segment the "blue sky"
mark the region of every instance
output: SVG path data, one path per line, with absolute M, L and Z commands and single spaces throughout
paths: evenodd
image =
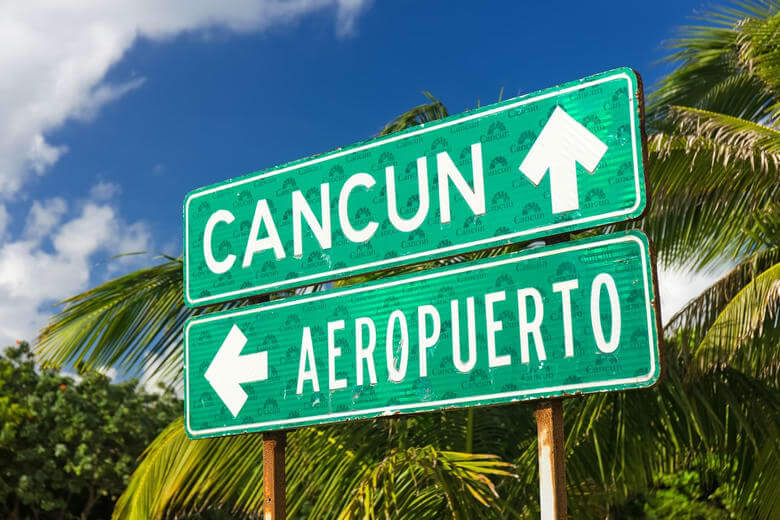
M 181 250 L 181 202 L 189 190 L 375 136 L 392 117 L 424 101 L 421 90 L 433 91 L 453 113 L 496 101 L 502 87 L 507 98 L 621 66 L 631 66 L 643 76 L 647 92 L 668 68 L 657 63 L 665 54 L 662 43 L 706 5 L 699 1 L 612 2 L 504 2 L 313 0 L 243 0 L 229 3 L 172 1 L 161 7 L 157 2 L 140 0 L 136 2 L 60 5 L 54 11 L 47 2 L 12 2 L 0 8 L 0 108 L 0 286 L 8 296 L 0 306 L 0 341 L 33 337 L 52 309 L 51 303 L 132 268 L 151 263 L 150 257 L 108 261 L 109 255 L 141 249 L 178 256 Z M 661 284 L 664 305 L 679 306 L 695 287 L 680 293 L 674 275 L 666 275 L 668 288 Z

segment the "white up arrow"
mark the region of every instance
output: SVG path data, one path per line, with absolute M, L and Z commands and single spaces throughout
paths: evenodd
M 268 378 L 268 356 L 266 351 L 241 356 L 240 354 L 247 341 L 247 339 L 240 329 L 234 324 L 217 352 L 212 362 L 205 373 L 205 377 L 211 385 L 217 394 L 235 417 L 241 410 L 248 397 L 247 393 L 241 388 L 240 384 L 265 380 Z
M 579 209 L 579 204 L 576 169 L 576 163 L 581 163 L 591 175 L 609 147 L 584 126 L 559 107 L 557 106 L 518 169 L 536 185 L 540 183 L 546 171 L 550 169 L 550 187 L 553 214 Z

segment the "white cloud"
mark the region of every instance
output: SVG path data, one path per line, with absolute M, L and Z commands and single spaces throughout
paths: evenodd
M 57 197 L 33 202 L 16 237 L 9 237 L 8 224 L 11 219 L 2 201 L 14 199 L 30 180 L 45 173 L 68 149 L 66 144 L 49 142 L 46 136 L 70 119 L 90 122 L 103 106 L 144 85 L 145 77 L 135 77 L 109 84 L 104 82 L 107 71 L 122 58 L 138 38 L 165 39 L 182 33 L 220 27 L 235 31 L 260 31 L 274 25 L 292 22 L 304 15 L 329 8 L 334 11 L 339 36 L 353 32 L 355 19 L 370 0 L 233 0 L 227 3 L 210 0 L 103 0 L 56 2 L 45 0 L 0 2 L 0 189 L 0 293 L 0 345 L 18 338 L 33 340 L 53 309 L 50 304 L 81 292 L 103 277 L 132 266 L 137 257 L 128 256 L 99 266 L 95 263 L 107 255 L 152 249 L 150 233 L 144 222 L 125 223 L 112 202 L 121 188 L 107 181 L 95 185 L 85 202 L 68 201 Z M 154 172 L 162 173 L 164 165 L 158 165 Z
M 53 146 L 46 142 L 40 133 L 36 133 L 31 136 L 29 148 L 25 158 L 26 162 L 20 161 L 20 167 L 29 167 L 31 170 L 39 175 L 43 174 L 49 166 L 55 163 L 63 153 L 67 151 L 67 146 Z M 4 180 L 2 174 L 0 174 L 0 190 L 4 188 L 9 188 L 10 193 L 15 192 L 20 186 L 19 181 L 12 179 L 5 185 L 2 181 Z M 14 160 L 13 154 L 6 159 Z M 10 173 L 12 177 L 15 172 L 12 170 L 6 173 Z M 17 173 L 23 173 L 23 169 L 22 171 Z M 2 190 L 0 194 L 4 194 Z
M 108 377 L 108 378 L 112 380 L 116 379 L 118 373 L 117 369 L 116 369 L 112 367 L 104 367 L 99 369 L 98 370 L 98 371 Z
M 0 247 L 0 292 L 5 296 L 0 302 L 0 345 L 19 339 L 33 340 L 54 309 L 51 305 L 88 288 L 96 270 L 96 258 L 134 250 L 150 248 L 150 235 L 144 223 L 127 224 L 119 218 L 117 208 L 104 203 L 88 200 L 69 214 L 65 201 L 56 198 L 40 202 L 35 200 L 28 214 L 24 231 L 18 239 L 5 241 Z M 107 273 L 116 262 L 111 262 L 106 269 Z
M 42 201 L 34 201 L 29 211 L 29 214 L 25 224 L 24 236 L 31 239 L 39 240 L 49 234 L 60 222 L 67 210 L 67 204 L 65 200 L 59 197 L 54 198 Z
M 358 14 L 368 7 L 369 2 L 365 0 L 339 0 L 338 2 L 339 8 L 337 12 L 337 31 L 339 35 L 344 36 L 352 34 L 355 29 L 355 22 Z
M 98 201 L 106 201 L 114 198 L 121 192 L 121 188 L 118 184 L 109 182 L 101 181 L 93 186 L 90 191 L 90 199 Z
M 670 269 L 662 269 L 659 265 L 659 280 L 662 321 L 663 325 L 677 312 L 683 308 L 688 302 L 700 294 L 728 272 L 734 266 L 724 265 L 711 272 L 698 273 L 686 268 Z
M 117 85 L 101 85 L 91 91 L 89 96 L 81 106 L 77 107 L 75 112 L 71 115 L 75 118 L 85 122 L 91 122 L 97 115 L 102 106 L 112 101 L 119 99 L 127 93 L 140 87 L 145 83 L 146 78 L 137 78 Z
M 49 0 L 26 0 L 0 3 L 0 157 L 0 199 L 12 196 L 32 177 L 43 174 L 68 148 L 62 144 L 48 142 L 44 136 L 70 118 L 88 120 L 94 117 L 102 106 L 141 86 L 145 78 L 134 78 L 113 85 L 101 84 L 109 68 L 120 60 L 137 38 L 164 39 L 184 32 L 214 27 L 224 27 L 236 31 L 264 30 L 271 25 L 290 22 L 306 14 L 329 7 L 336 12 L 337 34 L 349 34 L 354 28 L 355 18 L 367 4 L 367 0 L 236 0 L 229 2 L 218 2 L 211 0 L 116 0 L 53 2 Z
M 163 374 L 158 370 L 161 364 L 158 362 L 150 361 L 145 364 L 140 374 L 139 381 L 146 391 L 152 393 L 162 393 L 165 388 L 171 388 L 177 396 L 181 399 L 183 398 L 183 384 L 179 377 L 173 377 L 169 374 Z

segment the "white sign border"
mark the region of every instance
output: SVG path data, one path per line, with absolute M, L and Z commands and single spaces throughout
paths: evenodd
M 288 287 L 314 279 L 326 280 L 344 276 L 348 273 L 365 269 L 375 268 L 425 256 L 446 256 L 446 253 L 468 249 L 475 246 L 483 246 L 522 236 L 574 225 L 581 223 L 629 214 L 639 207 L 641 200 L 639 166 L 642 160 L 637 149 L 637 131 L 634 104 L 635 96 L 632 78 L 624 71 L 615 74 L 560 90 L 525 99 L 480 113 L 470 114 L 458 119 L 428 126 L 418 130 L 376 141 L 360 146 L 313 159 L 302 163 L 260 174 L 197 192 L 188 196 L 185 202 L 184 217 L 185 251 L 184 264 L 184 287 L 187 304 L 194 306 L 220 301 L 244 294 L 273 289 L 280 286 Z M 527 230 L 500 235 L 479 240 L 387 259 L 332 270 L 267 284 L 263 284 L 199 298 L 192 298 L 190 292 L 189 273 L 190 267 L 189 232 L 188 219 L 190 204 L 196 198 L 227 189 L 260 179 L 277 175 L 323 162 L 439 129 L 515 108 L 530 103 L 611 81 L 624 78 L 627 83 L 631 130 L 631 137 L 634 163 L 635 203 L 628 209 L 556 223 Z
M 530 394 L 555 394 L 559 392 L 574 391 L 595 387 L 630 384 L 639 384 L 650 380 L 656 372 L 657 359 L 653 341 L 655 328 L 651 303 L 652 295 L 648 275 L 649 271 L 647 263 L 648 252 L 643 241 L 637 235 L 629 234 L 624 236 L 572 246 L 543 251 L 487 263 L 481 263 L 458 269 L 443 270 L 379 284 L 303 297 L 292 301 L 287 300 L 257 308 L 192 319 L 186 324 L 184 337 L 185 371 L 185 409 L 186 429 L 193 437 L 262 428 L 270 426 L 293 426 L 298 423 L 322 420 L 326 422 L 336 419 L 367 415 L 391 415 L 401 410 L 424 411 L 431 408 L 442 408 L 448 405 L 470 402 L 477 404 L 484 400 L 517 397 Z M 190 425 L 190 412 L 189 408 L 191 396 L 189 366 L 189 328 L 195 324 L 218 320 L 229 319 L 247 314 L 260 313 L 279 308 L 366 292 L 423 280 L 455 275 L 476 270 L 481 270 L 567 252 L 604 246 L 623 242 L 633 242 L 639 245 L 644 282 L 650 361 L 650 369 L 648 373 L 641 376 L 579 384 L 573 384 L 509 392 L 400 405 L 388 406 L 354 411 L 228 426 L 195 430 Z

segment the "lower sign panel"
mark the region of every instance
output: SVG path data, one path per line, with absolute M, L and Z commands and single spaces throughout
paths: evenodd
M 187 434 L 194 438 L 281 429 L 346 420 L 448 408 L 496 404 L 554 396 L 647 387 L 656 383 L 660 374 L 655 290 L 648 240 L 638 231 L 561 244 L 352 287 L 190 319 L 185 326 L 185 418 Z

